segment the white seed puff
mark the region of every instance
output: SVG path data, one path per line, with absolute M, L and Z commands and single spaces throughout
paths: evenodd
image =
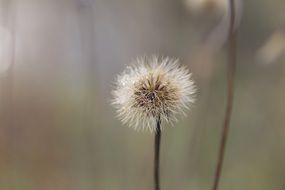
M 137 130 L 149 129 L 151 132 L 156 131 L 156 122 L 158 118 L 167 122 L 177 121 L 176 116 L 180 114 L 185 114 L 185 110 L 189 109 L 194 100 L 195 87 L 194 83 L 191 79 L 191 74 L 186 67 L 179 66 L 178 60 L 153 56 L 151 57 L 140 58 L 135 61 L 129 66 L 126 69 L 122 74 L 117 77 L 115 90 L 113 92 L 113 99 L 112 103 L 116 107 L 119 118 L 125 124 L 127 124 Z

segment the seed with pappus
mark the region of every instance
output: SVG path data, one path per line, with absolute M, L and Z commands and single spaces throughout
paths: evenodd
M 151 132 L 156 131 L 156 123 L 158 119 L 162 121 L 170 122 L 178 120 L 175 118 L 180 114 L 185 114 L 185 111 L 190 108 L 191 105 L 194 101 L 195 88 L 194 83 L 191 79 L 191 74 L 187 68 L 179 65 L 178 60 L 167 58 L 161 58 L 155 56 L 151 57 L 147 57 L 138 59 L 132 63 L 132 65 L 127 67 L 123 73 L 117 77 L 115 90 L 113 92 L 113 99 L 112 103 L 116 107 L 118 115 L 122 122 L 138 130 L 149 129 Z

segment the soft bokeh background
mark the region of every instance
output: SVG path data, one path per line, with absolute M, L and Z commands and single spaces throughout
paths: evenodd
M 162 190 L 184 189 L 209 190 L 212 185 L 218 147 L 226 100 L 226 50 L 225 42 L 228 23 L 228 12 L 225 0 L 0 0 L 0 190 L 143 190 L 152 189 L 153 159 L 153 135 L 146 133 L 139 133 L 121 125 L 115 116 L 115 111 L 110 105 L 111 91 L 115 77 L 135 57 L 144 55 L 157 54 L 180 58 L 182 64 L 187 65 L 191 70 L 198 88 L 197 101 L 189 115 L 178 123 L 175 128 L 169 127 L 163 132 L 161 158 Z M 233 114 L 220 190 L 285 190 L 285 184 L 285 10 L 285 0 L 256 0 L 243 2 L 243 9 L 240 1 L 236 1 L 238 9 L 238 60 Z

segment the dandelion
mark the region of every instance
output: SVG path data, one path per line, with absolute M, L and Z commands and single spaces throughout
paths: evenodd
M 113 92 L 114 98 L 113 103 L 117 109 L 118 116 L 122 122 L 137 130 L 143 130 L 147 129 L 153 132 L 157 130 L 156 125 L 158 118 L 163 121 L 170 123 L 177 120 L 177 115 L 185 115 L 185 111 L 190 108 L 194 100 L 195 87 L 190 74 L 186 67 L 179 66 L 178 60 L 167 58 L 161 58 L 154 56 L 147 58 L 142 58 L 138 59 L 121 74 L 118 77 L 116 83 L 116 88 Z
M 177 120 L 177 116 L 183 114 L 185 115 L 185 111 L 190 108 L 191 104 L 194 103 L 194 98 L 195 88 L 194 83 L 191 79 L 191 73 L 184 67 L 178 65 L 178 60 L 167 58 L 161 58 L 155 56 L 138 59 L 121 74 L 118 77 L 116 83 L 116 88 L 113 92 L 114 98 L 113 103 L 117 109 L 118 115 L 124 124 L 127 124 L 137 130 L 141 130 L 147 129 L 155 132 L 154 155 L 154 184 L 155 190 L 160 190 L 159 173 L 159 157 L 161 133 L 161 122 L 164 121 L 168 123 L 172 123 Z

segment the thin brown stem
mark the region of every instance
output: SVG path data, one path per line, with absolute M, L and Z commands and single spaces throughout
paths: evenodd
M 218 161 L 217 163 L 215 175 L 214 182 L 212 190 L 218 190 L 221 175 L 225 152 L 227 140 L 228 138 L 229 128 L 231 116 L 233 104 L 234 92 L 234 78 L 235 74 L 236 56 L 236 39 L 235 22 L 234 24 L 235 18 L 235 7 L 234 0 L 229 0 L 230 6 L 230 23 L 228 39 L 228 49 L 229 47 L 228 55 L 228 69 L 227 100 L 226 111 L 224 121 L 221 138 L 219 151 L 218 156 Z
M 161 121 L 159 117 L 157 120 L 156 128 L 155 139 L 154 161 L 154 189 L 156 190 L 160 190 L 160 176 L 159 167 L 160 153 L 161 129 Z

